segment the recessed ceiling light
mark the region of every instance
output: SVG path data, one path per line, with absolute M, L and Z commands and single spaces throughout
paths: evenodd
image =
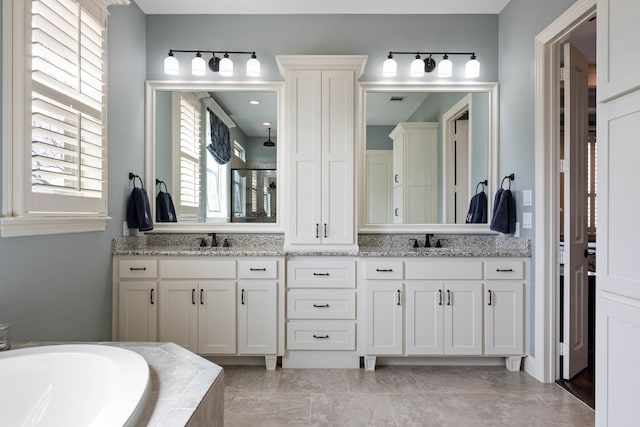
M 273 124 L 270 122 L 263 122 L 262 124 L 265 126 L 270 126 Z
M 260 103 L 260 101 L 256 100 L 251 100 L 248 102 L 252 105 L 259 105 Z

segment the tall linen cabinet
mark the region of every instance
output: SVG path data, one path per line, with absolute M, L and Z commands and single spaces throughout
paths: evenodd
M 285 246 L 298 248 L 311 247 L 355 248 L 357 243 L 355 225 L 355 166 L 354 159 L 355 137 L 355 104 L 356 82 L 363 70 L 366 56 L 309 56 L 287 55 L 277 57 L 279 68 L 285 78 L 286 98 L 285 125 L 286 147 L 285 162 L 287 166 L 287 213 Z

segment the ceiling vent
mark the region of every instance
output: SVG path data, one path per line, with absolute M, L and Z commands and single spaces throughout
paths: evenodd
M 404 102 L 406 98 L 405 96 L 391 96 L 389 100 L 389 102 Z

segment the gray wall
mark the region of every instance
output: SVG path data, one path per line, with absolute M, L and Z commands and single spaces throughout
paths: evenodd
M 396 127 L 394 126 L 370 125 L 366 127 L 366 150 L 393 150 L 393 140 L 389 136 L 390 132 Z
M 43 340 L 105 340 L 111 338 L 111 305 L 112 282 L 111 238 L 121 235 L 126 199 L 131 189 L 127 174 L 131 171 L 142 175 L 144 171 L 144 136 L 145 18 L 136 5 L 125 7 L 110 7 L 108 49 L 109 62 L 108 71 L 108 174 L 109 214 L 112 218 L 108 223 L 106 232 L 72 234 L 53 236 L 0 238 L 0 319 L 11 324 L 12 338 L 16 341 Z
M 527 0 L 511 0 L 499 15 L 499 41 L 500 61 L 499 65 L 500 97 L 500 134 L 499 177 L 515 172 L 515 180 L 512 185 L 517 205 L 517 219 L 522 224 L 522 190 L 534 189 L 534 157 L 535 153 L 534 138 L 535 80 L 535 60 L 534 43 L 535 37 L 569 7 L 573 4 L 575 0 L 545 0 L 544 5 Z M 535 258 L 531 266 L 532 272 L 529 299 L 531 303 L 529 313 L 534 313 L 535 278 L 533 274 Z M 535 356 L 534 339 L 534 320 L 531 316 L 530 350 Z M 534 240 L 535 229 L 521 231 L 521 235 Z M 532 213 L 535 207 L 527 207 Z M 533 221 L 534 227 L 536 222 L 534 217 Z

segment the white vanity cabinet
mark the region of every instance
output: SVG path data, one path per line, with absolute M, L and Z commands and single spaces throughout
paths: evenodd
M 278 56 L 277 61 L 286 82 L 287 100 L 285 106 L 287 151 L 285 161 L 288 173 L 287 188 L 289 211 L 285 236 L 285 246 L 325 245 L 356 246 L 355 221 L 355 163 L 354 159 L 355 139 L 355 83 L 362 70 L 365 58 L 360 56 Z
M 394 203 L 393 215 L 394 223 L 428 224 L 437 222 L 438 190 L 438 123 L 422 122 L 402 122 L 397 125 L 389 135 L 393 142 L 393 167 Z
M 363 324 L 365 367 L 369 370 L 375 369 L 376 356 L 497 356 L 506 357 L 507 368 L 514 370 L 519 368 L 521 358 L 524 354 L 524 293 L 526 265 L 525 261 L 502 261 L 475 259 L 449 259 L 415 258 L 405 260 L 372 258 L 361 261 L 367 265 L 360 269 L 364 283 L 364 320 Z M 491 270 L 503 270 L 507 277 L 494 275 Z M 519 281 L 512 277 L 515 273 Z
M 287 351 L 283 359 L 283 367 L 292 368 L 318 367 L 333 368 L 359 368 L 359 357 L 356 351 L 356 262 L 354 257 L 299 257 L 288 258 L 287 267 L 287 341 L 286 345 Z
M 119 308 L 118 316 L 114 312 L 113 323 L 113 339 L 124 341 L 139 341 L 144 342 L 157 340 L 158 321 L 157 316 L 158 309 L 157 300 L 157 261 L 152 259 L 137 259 L 133 260 L 122 260 L 114 263 L 114 277 L 118 282 L 114 287 L 114 302 Z
M 113 327 L 120 333 L 113 338 L 125 341 L 166 341 L 176 343 L 196 353 L 207 355 L 240 355 L 245 356 L 264 355 L 268 369 L 275 369 L 277 355 L 282 354 L 283 346 L 278 339 L 284 329 L 283 320 L 284 284 L 284 258 L 263 257 L 167 257 L 152 260 L 114 257 L 114 265 L 120 266 L 114 278 L 114 316 L 118 315 L 119 323 Z M 127 270 L 131 266 L 138 269 L 146 261 L 146 270 Z M 153 274 L 153 281 L 143 276 Z M 126 276 L 136 275 L 135 279 Z

